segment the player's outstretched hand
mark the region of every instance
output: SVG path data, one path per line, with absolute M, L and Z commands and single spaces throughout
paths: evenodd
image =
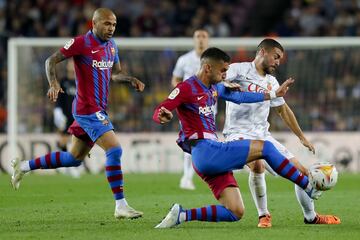
M 132 78 L 130 82 L 133 87 L 134 87 L 136 91 L 142 92 L 144 90 L 145 86 L 145 84 L 136 78 Z
M 284 94 L 286 94 L 288 90 L 290 85 L 294 83 L 295 80 L 291 77 L 287 79 L 276 91 L 276 97 L 282 97 L 286 95 Z
M 64 93 L 63 89 L 61 88 L 59 83 L 57 82 L 55 82 L 55 83 L 51 85 L 47 93 L 47 95 L 50 100 L 50 101 L 55 102 L 57 101 L 58 95 L 60 93 Z
M 312 144 L 312 143 L 309 142 L 306 138 L 302 138 L 301 140 L 300 138 L 301 143 L 306 147 L 314 154 L 315 154 L 315 148 Z
M 161 124 L 163 124 L 168 122 L 173 118 L 173 114 L 169 110 L 164 107 L 162 107 L 159 109 L 158 118 Z
M 242 91 L 241 86 L 239 84 L 228 81 L 224 80 L 226 81 L 223 81 L 224 86 L 229 89 L 233 91 Z

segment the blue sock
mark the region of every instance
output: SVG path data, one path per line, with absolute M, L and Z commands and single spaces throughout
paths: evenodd
M 123 177 L 121 169 L 121 164 L 120 159 L 122 154 L 122 150 L 121 147 L 115 147 L 106 151 L 106 155 L 107 159 L 106 160 L 105 171 L 107 178 L 108 181 L 113 193 L 115 200 L 123 199 L 124 198 L 123 189 Z
M 40 169 L 50 169 L 62 167 L 70 167 L 82 165 L 81 164 L 82 161 L 78 160 L 77 160 L 68 152 L 53 152 L 40 157 L 36 158 L 29 161 L 28 160 L 29 164 L 31 170 Z
M 272 143 L 268 141 L 264 141 L 263 150 L 263 156 L 264 158 L 274 171 L 280 175 L 281 176 L 290 180 L 299 186 L 305 190 L 309 182 L 307 176 L 303 175 L 295 166 L 278 151 Z
M 184 210 L 186 214 L 186 218 L 185 221 L 195 221 L 193 220 L 202 221 L 214 222 L 225 221 L 230 222 L 237 221 L 240 219 L 229 210 L 223 206 L 221 205 L 211 205 L 204 207 L 185 210 Z

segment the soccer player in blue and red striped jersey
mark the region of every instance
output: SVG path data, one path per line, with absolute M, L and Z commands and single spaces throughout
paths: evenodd
M 50 100 L 54 102 L 58 99 L 58 94 L 63 92 L 56 78 L 56 64 L 68 58 L 74 58 L 76 81 L 76 95 L 73 102 L 72 111 L 75 120 L 68 130 L 72 135 L 72 146 L 70 152 L 53 152 L 29 161 L 20 161 L 20 159 L 13 159 L 12 164 L 14 171 L 11 181 L 14 189 L 18 189 L 23 175 L 27 172 L 38 169 L 47 169 L 65 167 L 79 166 L 96 142 L 106 153 L 106 176 L 113 193 L 116 205 L 114 214 L 116 218 L 136 218 L 141 217 L 143 213 L 134 209 L 128 205 L 123 192 L 123 178 L 120 159 L 122 154 L 120 144 L 114 132 L 113 126 L 106 112 L 110 80 L 118 82 L 128 82 L 138 91 L 143 91 L 145 85 L 137 79 L 123 74 L 121 68 L 118 53 L 118 49 L 112 37 L 116 26 L 116 16 L 112 11 L 106 8 L 99 8 L 94 12 L 92 21 L 93 25 L 92 29 L 84 35 L 72 39 L 62 48 L 46 60 L 46 72 L 50 87 L 47 94 Z
M 237 221 L 243 216 L 244 208 L 239 188 L 231 170 L 240 169 L 246 164 L 258 159 L 265 159 L 268 163 L 278 174 L 300 186 L 311 198 L 316 199 L 320 196 L 321 192 L 313 188 L 309 182 L 307 176 L 303 175 L 296 167 L 277 150 L 271 142 L 258 140 L 239 140 L 228 142 L 221 142 L 217 141 L 214 113 L 214 107 L 218 97 L 235 103 L 248 103 L 259 102 L 284 96 L 289 86 L 294 80 L 290 78 L 283 83 L 275 92 L 263 93 L 257 93 L 234 91 L 239 90 L 240 86 L 234 83 L 224 82 L 226 72 L 229 67 L 230 57 L 224 52 L 217 48 L 208 48 L 201 56 L 201 66 L 199 72 L 186 81 L 179 83 L 166 99 L 156 108 L 153 117 L 154 122 L 163 124 L 170 121 L 173 116 L 171 111 L 176 109 L 181 125 L 181 129 L 177 143 L 186 152 L 191 153 L 195 170 L 203 180 L 207 182 L 220 204 L 190 209 L 184 209 L 178 204 L 174 204 L 167 216 L 155 228 L 166 228 L 175 226 L 183 222 L 196 220 L 213 222 L 222 221 Z

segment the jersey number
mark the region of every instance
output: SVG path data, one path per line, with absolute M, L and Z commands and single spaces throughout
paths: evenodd
M 102 121 L 106 119 L 106 118 L 99 110 L 97 113 L 96 111 L 96 116 L 98 120 Z

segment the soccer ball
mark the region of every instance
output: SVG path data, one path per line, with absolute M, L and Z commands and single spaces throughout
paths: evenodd
M 333 164 L 326 162 L 318 162 L 320 163 L 316 163 L 309 168 L 309 180 L 312 186 L 313 186 L 318 190 L 324 191 L 328 190 L 332 188 L 336 185 L 338 177 L 338 173 L 335 166 Z

